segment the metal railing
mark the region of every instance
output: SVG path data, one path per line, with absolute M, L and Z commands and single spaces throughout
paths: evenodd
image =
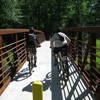
M 92 91 L 94 93 L 97 95 L 100 93 L 100 45 L 99 47 L 100 43 L 100 27 L 74 27 L 70 28 L 66 28 L 63 30 L 71 39 L 71 44 L 69 48 L 69 51 L 70 57 L 75 65 L 76 67 L 82 75 L 82 76 L 84 80 L 88 86 Z
M 27 58 L 27 54 L 26 50 L 27 44 L 27 34 L 29 31 L 29 29 L 0 29 L 0 94 L 2 93 L 9 83 L 13 78 L 15 75 L 25 62 Z M 44 34 L 39 34 L 37 35 L 40 43 L 44 41 L 45 39 L 45 38 Z M 35 30 L 35 32 L 39 32 L 39 30 Z
M 26 40 L 25 35 L 28 31 L 28 29 L 0 29 L 0 94 L 2 93 L 5 88 L 6 88 L 9 83 L 13 78 L 16 73 L 22 66 L 26 60 L 27 55 L 26 54 Z

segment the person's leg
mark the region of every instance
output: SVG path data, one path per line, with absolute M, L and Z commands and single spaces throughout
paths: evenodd
M 36 62 L 37 64 L 37 57 L 36 53 L 37 55 L 36 47 L 33 49 L 35 50 L 34 59 L 34 66 L 37 67 Z
M 66 56 L 67 58 L 67 45 L 63 45 L 65 46 L 61 47 L 61 52 L 62 56 Z
M 53 52 L 54 60 L 54 66 L 56 66 L 58 62 L 57 56 L 59 55 L 57 55 L 59 51 L 59 48 L 53 48 Z
M 37 46 L 40 47 L 41 47 L 41 46 L 37 38 L 36 37 Z
M 34 56 L 34 67 L 37 67 L 36 63 L 37 61 L 37 57 L 35 53 Z
M 65 81 L 67 79 L 68 81 L 69 77 L 69 69 L 67 57 L 67 45 L 66 45 L 62 47 L 62 53 L 64 64 L 64 75 Z
M 33 50 L 33 57 L 34 63 L 34 67 L 37 67 L 36 62 L 37 64 L 37 60 L 36 51 L 36 47 L 34 45 Z

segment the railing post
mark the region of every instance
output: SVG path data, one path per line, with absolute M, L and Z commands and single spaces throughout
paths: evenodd
M 90 36 L 90 66 L 91 68 L 94 67 L 96 68 L 96 34 L 95 33 L 91 33 Z
M 70 50 L 72 58 L 75 60 L 76 56 L 75 51 L 75 33 L 73 33 L 75 32 L 71 33 L 71 48 L 70 49 L 72 50 Z
M 27 33 L 24 33 L 24 37 L 25 41 L 24 40 L 25 51 L 26 59 L 27 57 L 27 46 L 25 45 L 27 45 L 26 41 L 27 43 L 26 34 Z
M 16 66 L 15 62 L 17 58 L 16 49 L 17 48 L 13 49 L 12 53 L 13 51 L 14 60 L 12 64 L 11 65 L 11 76 L 10 74 L 12 80 L 16 72 L 16 68 L 15 64 Z M 11 39 L 12 39 L 12 43 L 16 41 L 16 37 L 15 34 L 12 34 Z M 16 46 L 16 44 L 15 44 L 12 46 L 10 47 L 13 48 L 13 46 Z
M 90 73 L 91 79 L 96 82 L 94 88 L 96 89 L 95 92 L 95 93 L 97 97 L 96 98 L 99 96 L 100 91 L 97 89 L 100 88 L 100 86 L 97 82 L 97 81 L 94 77 L 93 75 L 94 71 L 93 67 L 96 68 L 96 34 L 95 33 L 91 33 L 90 36 L 90 69 L 91 67 Z M 96 73 L 95 72 L 95 74 L 96 74 Z M 94 85 L 94 82 L 93 83 Z
M 28 44 L 28 33 L 24 33 L 25 43 L 26 53 L 27 61 L 28 59 L 28 54 L 27 50 Z
M 3 78 L 3 76 L 1 76 L 2 72 L 2 56 L 0 56 L 0 85 L 0 89 L 3 85 L 3 82 L 1 82 Z M 3 41 L 2 36 L 0 36 L 0 48 L 2 47 L 2 45 Z M 0 55 L 2 54 L 2 49 L 1 48 L 0 50 Z
M 66 54 L 70 54 L 67 56 L 71 55 L 71 51 L 72 43 L 71 36 L 71 32 L 67 32 L 68 33 L 70 34 L 70 38 L 71 42 L 68 48 L 68 52 L 67 50 L 68 53 Z M 66 33 L 66 32 L 65 32 L 65 33 Z
M 78 67 L 81 71 L 82 63 L 82 32 L 78 32 L 78 50 L 77 48 L 78 52 Z
M 88 38 L 87 48 L 86 46 L 84 53 L 84 57 L 81 70 L 83 71 L 86 63 L 89 52 L 90 48 L 90 38 Z
M 14 60 L 18 59 L 18 61 L 16 62 L 19 66 L 20 59 L 19 58 L 19 52 L 16 51 L 19 49 L 17 41 L 18 41 L 18 34 L 16 32 L 15 36 L 16 46 L 16 50 L 15 48 L 16 52 L 17 53 L 14 53 L 15 56 L 14 55 Z M 18 57 L 15 57 L 16 55 Z

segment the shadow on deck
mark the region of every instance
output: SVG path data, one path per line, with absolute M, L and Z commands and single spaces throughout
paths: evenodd
M 58 71 L 57 66 L 53 66 L 54 64 L 53 65 L 54 61 L 54 57 L 52 57 L 52 82 L 51 86 L 52 96 L 52 100 L 96 100 L 94 96 L 86 85 L 82 79 L 81 75 L 79 75 L 79 74 L 75 68 L 70 61 L 71 60 L 68 60 L 69 68 L 69 79 L 65 85 L 65 83 L 62 78 L 61 75 L 59 75 Z
M 79 75 L 79 74 L 75 68 L 70 61 L 70 59 L 68 63 L 69 63 L 69 72 L 70 74 L 69 79 L 65 85 L 65 81 L 64 83 L 63 79 L 61 75 L 59 75 L 58 71 L 57 66 L 53 66 L 54 60 L 53 60 L 54 58 L 52 57 L 52 71 L 46 74 L 46 76 L 44 80 L 41 80 L 41 83 L 42 81 L 44 88 L 43 86 L 43 91 L 49 90 L 48 89 L 49 87 L 52 93 L 52 99 L 50 100 L 96 100 L 94 96 L 86 85 L 82 79 L 81 75 Z M 32 92 L 31 87 L 32 89 L 32 82 L 24 88 L 23 87 L 23 91 L 25 91 Z M 25 78 L 27 78 L 26 76 Z
M 86 85 L 82 79 L 81 75 L 79 75 L 79 74 L 75 68 L 70 61 L 71 60 L 68 60 L 69 68 L 69 79 L 65 85 L 65 81 L 64 83 L 63 79 L 61 75 L 60 76 L 57 68 L 57 66 L 53 66 L 54 64 L 54 57 L 52 57 L 52 65 L 51 63 L 52 71 L 48 73 L 47 73 L 44 79 L 45 80 L 40 80 L 43 84 L 44 88 L 43 86 L 43 91 L 49 90 L 47 89 L 50 88 L 52 96 L 51 94 L 51 100 L 96 100 L 94 96 Z M 16 81 L 20 81 L 25 79 L 29 77 L 28 73 L 28 69 L 26 68 L 27 69 L 23 69 L 15 78 Z M 32 92 L 32 83 L 34 82 L 30 82 L 30 84 L 29 84 L 25 87 L 21 90 L 23 91 Z M 21 78 L 22 77 L 24 78 Z

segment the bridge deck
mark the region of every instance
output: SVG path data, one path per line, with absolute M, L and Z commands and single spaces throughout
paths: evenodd
M 9 85 L 3 93 L 0 98 L 0 100 L 32 100 L 32 89 L 31 91 L 32 86 L 32 82 L 37 81 L 42 81 L 44 85 L 43 90 L 43 100 L 95 100 L 94 96 L 90 93 L 90 91 L 87 87 L 79 74 L 70 61 L 68 62 L 70 67 L 69 68 L 70 75 L 69 80 L 68 79 L 66 86 L 65 84 L 62 80 L 62 79 L 59 75 L 55 66 L 53 66 L 53 58 L 51 58 L 51 51 L 49 47 L 49 41 L 46 41 L 42 43 L 40 48 L 37 49 L 37 59 L 38 59 L 37 63 L 37 67 L 32 70 L 34 71 L 32 75 L 33 76 L 29 76 L 28 71 L 28 62 L 26 62 L 22 68 L 16 75 L 14 79 Z

